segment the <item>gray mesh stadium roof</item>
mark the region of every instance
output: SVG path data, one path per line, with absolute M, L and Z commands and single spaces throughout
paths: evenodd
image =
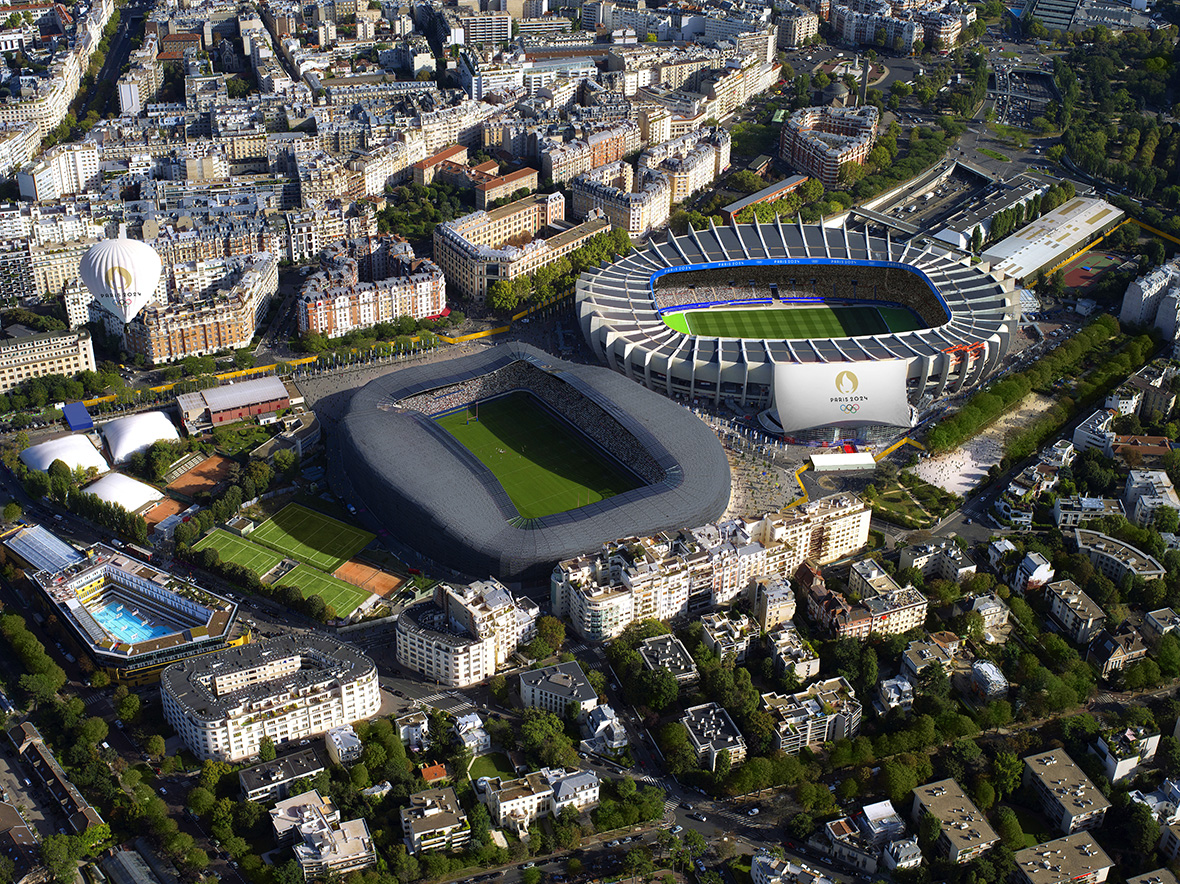
M 715 435 L 692 412 L 606 369 L 565 362 L 529 346 L 513 342 L 445 362 L 406 368 L 372 381 L 354 395 L 341 426 L 342 457 L 352 486 L 369 510 L 402 542 L 433 560 L 476 578 L 492 574 L 504 580 L 533 582 L 547 579 L 556 561 L 593 550 L 613 539 L 706 523 L 720 516 L 729 500 L 730 476 L 727 459 Z M 528 521 L 525 527 L 510 499 L 489 469 L 425 414 L 394 406 L 400 399 L 481 376 L 522 360 L 555 376 L 604 409 L 643 445 L 663 469 L 666 478 L 581 508 Z

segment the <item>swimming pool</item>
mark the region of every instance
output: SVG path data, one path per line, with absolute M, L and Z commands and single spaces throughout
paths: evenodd
M 112 601 L 100 608 L 91 610 L 92 617 L 117 641 L 134 644 L 161 637 L 177 631 L 178 627 L 173 624 L 156 621 L 149 624 L 147 616 L 134 614 L 134 608 L 125 602 Z

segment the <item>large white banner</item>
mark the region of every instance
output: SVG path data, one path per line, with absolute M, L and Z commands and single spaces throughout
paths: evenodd
M 859 426 L 875 424 L 908 426 L 910 422 L 906 391 L 907 363 L 904 359 L 877 362 L 814 364 L 778 364 L 775 370 L 774 403 L 782 426 L 787 432 L 822 426 Z

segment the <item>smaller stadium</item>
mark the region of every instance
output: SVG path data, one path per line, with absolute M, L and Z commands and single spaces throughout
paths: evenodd
M 6 556 L 14 559 L 37 588 L 48 610 L 69 628 L 76 641 L 96 663 L 120 681 L 139 683 L 155 680 L 163 667 L 177 660 L 245 641 L 244 636 L 231 641 L 238 611 L 235 603 L 102 543 L 80 552 L 37 525 L 19 530 L 4 540 Z
M 507 344 L 454 360 L 404 369 L 374 380 L 354 396 L 341 427 L 342 461 L 354 494 L 391 535 L 429 559 L 464 575 L 526 582 L 547 579 L 553 561 L 590 551 L 610 539 L 710 521 L 722 513 L 729 497 L 729 467 L 719 441 L 691 412 L 606 370 L 563 362 L 525 344 Z

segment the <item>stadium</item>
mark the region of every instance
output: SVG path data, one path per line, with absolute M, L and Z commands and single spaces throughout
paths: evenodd
M 605 369 L 564 362 L 526 345 L 513 343 L 445 362 L 403 369 L 372 381 L 355 395 L 342 422 L 340 459 L 353 493 L 392 536 L 429 559 L 470 577 L 495 576 L 506 581 L 547 581 L 553 562 L 589 551 L 614 538 L 706 523 L 720 516 L 729 500 L 729 466 L 717 437 L 688 410 Z
M 135 684 L 154 681 L 167 664 L 245 641 L 243 637 L 231 640 L 238 608 L 233 602 L 101 543 L 81 553 L 39 526 L 20 529 L 3 541 L 6 550 L 39 590 L 46 608 L 68 627 L 77 645 L 115 679 Z
M 781 218 L 772 223 L 735 224 L 668 236 L 598 271 L 583 273 L 577 284 L 577 310 L 582 331 L 597 356 L 615 370 L 667 396 L 765 408 L 763 423 L 794 438 L 864 438 L 875 427 L 910 427 L 912 410 L 978 385 L 1000 366 L 1019 323 L 1019 298 L 1013 287 L 944 247 L 839 227 L 783 223 Z

